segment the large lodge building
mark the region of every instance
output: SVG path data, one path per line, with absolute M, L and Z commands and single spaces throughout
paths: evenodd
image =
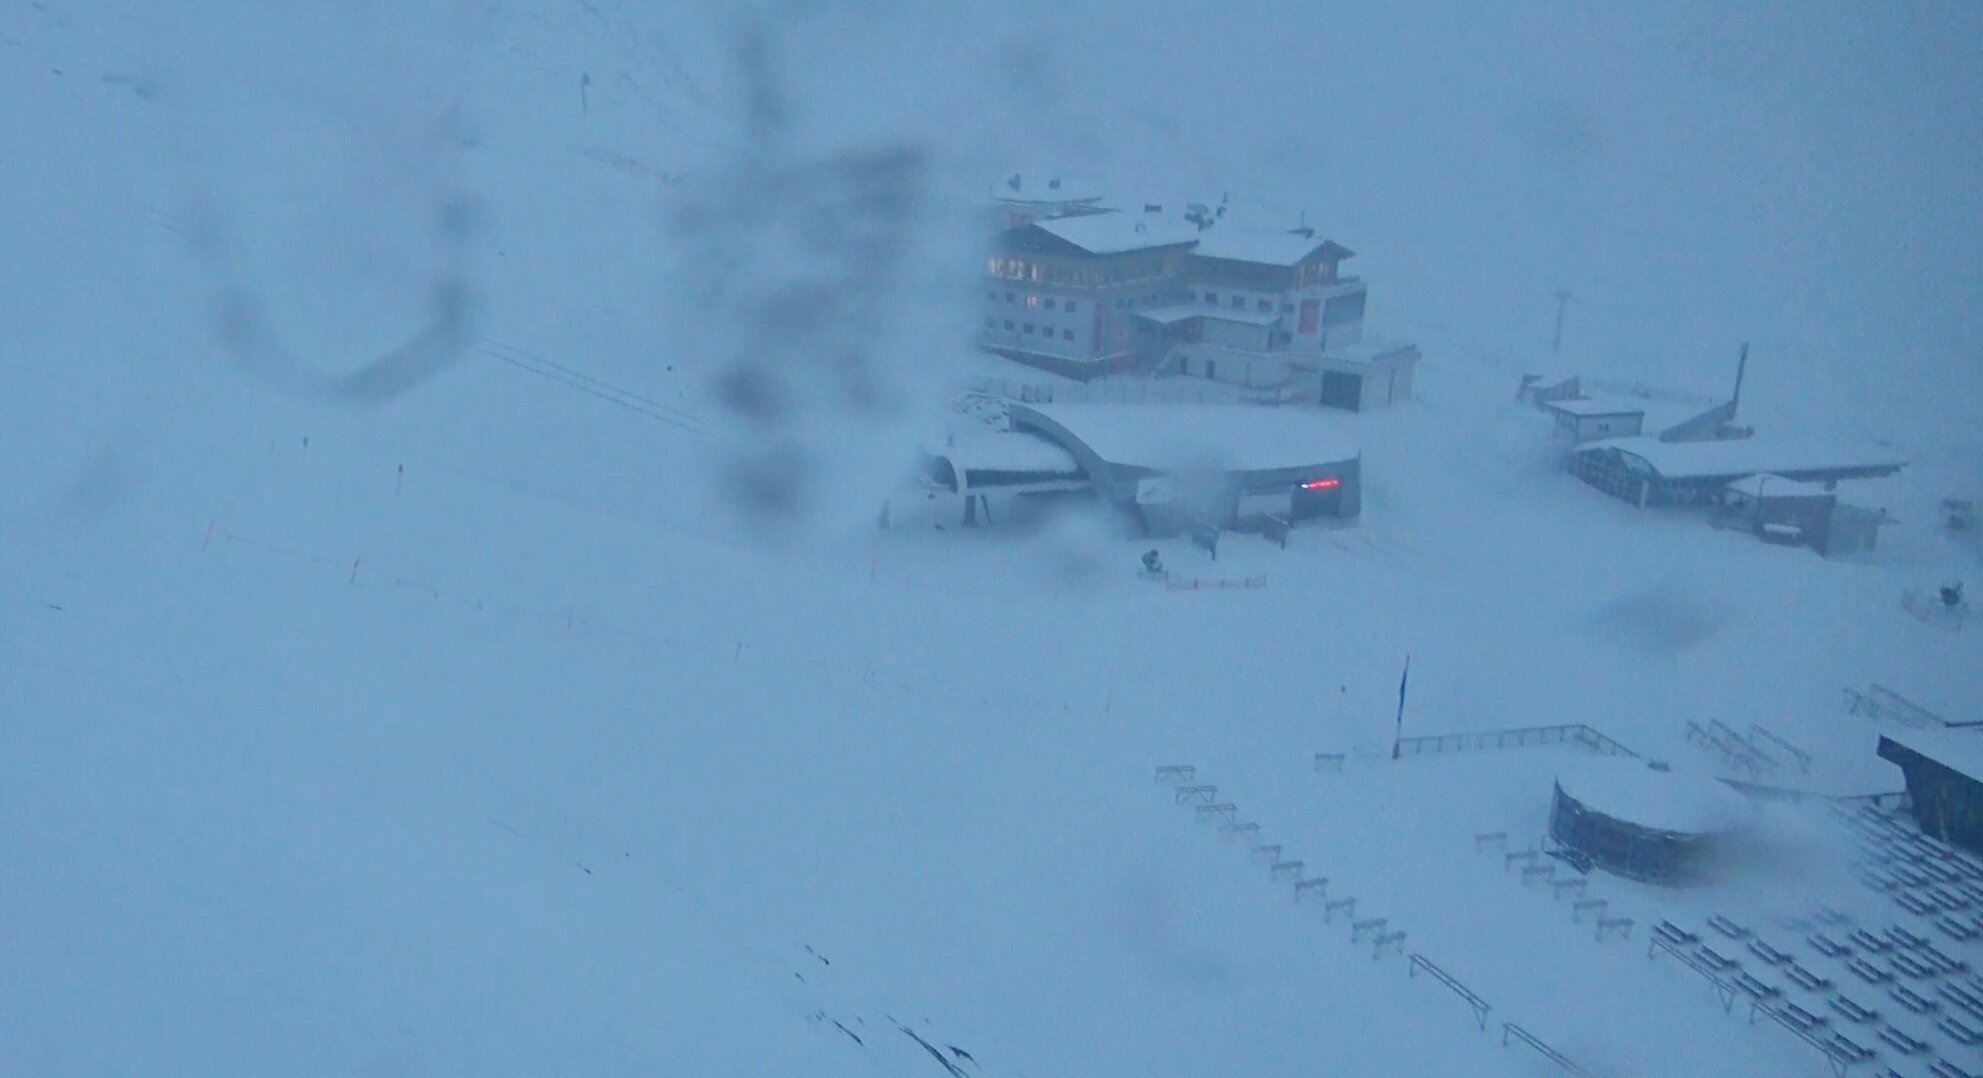
M 1175 214 L 1154 203 L 1130 211 L 1103 209 L 1100 200 L 1016 176 L 994 196 L 993 237 L 985 276 L 981 347 L 1019 362 L 1082 379 L 1108 374 L 1190 375 L 1357 410 L 1409 399 L 1416 348 L 1363 343 L 1365 283 L 1340 271 L 1352 251 L 1304 226 L 1280 231 L 1247 230 L 1224 220 L 1224 213 L 1196 203 Z

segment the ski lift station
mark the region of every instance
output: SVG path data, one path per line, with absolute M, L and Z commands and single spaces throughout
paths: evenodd
M 926 452 L 924 484 L 963 497 L 962 524 L 993 523 L 995 503 L 1017 512 L 1028 502 L 1077 494 L 1091 496 L 1132 516 L 1147 535 L 1167 535 L 1206 528 L 1273 531 L 1308 521 L 1349 521 L 1360 513 L 1362 459 L 1356 446 L 1321 416 L 1306 410 L 1234 405 L 1010 405 L 1010 429 Z
M 1983 855 L 1983 727 L 1972 725 L 1939 728 L 1892 728 L 1882 732 L 1877 753 L 1901 767 L 1919 826 L 1927 835 Z

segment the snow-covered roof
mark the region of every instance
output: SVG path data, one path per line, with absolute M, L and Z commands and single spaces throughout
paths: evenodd
M 1766 494 L 1772 497 L 1824 497 L 1833 494 L 1821 484 L 1794 480 L 1772 474 L 1759 474 L 1744 477 L 1730 482 L 1727 487 L 1730 491 L 1759 500 Z
M 1584 418 L 1630 415 L 1641 415 L 1642 431 L 1649 435 L 1657 435 L 1701 416 L 1719 406 L 1674 400 L 1653 399 L 1616 395 L 1599 395 L 1583 398 L 1559 399 L 1542 402 L 1543 410 Z
M 1546 402 L 1541 406 L 1547 410 L 1577 417 L 1590 417 L 1632 415 L 1643 415 L 1646 410 L 1646 402 L 1616 397 L 1603 396 L 1599 397 L 1558 399 Z
M 1259 231 L 1236 228 L 1223 224 L 1214 226 L 1201 234 L 1194 254 L 1205 257 L 1286 267 L 1295 266 L 1327 247 L 1335 247 L 1339 253 L 1337 257 L 1348 257 L 1351 252 L 1330 240 L 1313 235 L 1286 231 Z
M 1690 834 L 1712 834 L 1739 828 L 1749 814 L 1749 805 L 1739 794 L 1712 778 L 1687 772 L 1656 770 L 1639 760 L 1620 757 L 1586 759 L 1565 767 L 1556 774 L 1556 782 L 1563 792 L 1586 808 L 1617 820 L 1656 830 Z
M 929 454 L 948 458 L 965 471 L 979 470 L 1073 474 L 1080 472 L 1079 464 L 1068 450 L 1039 435 L 1020 432 L 1016 433 L 988 433 L 981 436 L 957 439 L 949 444 L 928 448 Z
M 1162 325 L 1168 325 L 1195 317 L 1202 317 L 1207 313 L 1205 306 L 1198 304 L 1175 304 L 1134 311 L 1134 316 Z
M 1611 448 L 1642 459 L 1666 479 L 1734 477 L 1762 473 L 1842 471 L 1865 469 L 1898 469 L 1907 463 L 1897 451 L 1876 446 L 1834 442 L 1807 443 L 1758 438 L 1665 443 L 1650 435 L 1593 442 L 1578 450 L 1581 454 Z
M 1039 221 L 1033 226 L 1095 255 L 1113 254 L 1192 243 L 1200 236 L 1194 226 L 1163 214 L 1105 212 Z
M 1023 423 L 1026 411 L 1034 412 L 1081 441 L 1094 454 L 1110 464 L 1138 466 L 1165 473 L 1207 470 L 1260 471 L 1327 465 L 1357 458 L 1359 449 L 1327 418 L 1313 411 L 1238 405 L 1133 405 L 1031 404 L 1013 406 L 1013 417 Z
M 1408 351 L 1415 352 L 1417 347 L 1412 343 L 1390 341 L 1374 338 L 1367 339 L 1351 344 L 1331 344 L 1324 353 L 1326 357 L 1332 360 L 1362 364 L 1369 364 L 1392 358 Z
M 1536 388 L 1554 388 L 1579 379 L 1581 375 L 1574 372 L 1527 372 L 1523 376 L 1526 385 Z
M 1881 731 L 1881 736 L 1979 782 L 1983 782 L 1983 728 L 1955 729 L 1939 728 L 1918 729 L 1895 726 Z
M 1161 324 L 1169 324 L 1193 317 L 1202 317 L 1252 325 L 1270 325 L 1277 321 L 1278 315 L 1271 312 L 1260 312 L 1256 310 L 1232 308 L 1200 303 L 1192 304 L 1187 303 L 1150 308 L 1135 312 L 1135 315 Z

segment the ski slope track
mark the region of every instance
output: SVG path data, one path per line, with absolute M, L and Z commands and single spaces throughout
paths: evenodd
M 1799 165 L 1800 143 L 1767 135 L 1852 28 L 1777 40 L 1765 15 L 1735 16 L 1730 39 L 1769 38 L 1786 63 L 1734 71 L 1700 15 L 1640 16 L 1609 32 L 1537 17 L 1561 64 L 1430 26 L 1438 7 L 1341 17 L 1339 88 L 1370 87 L 1372 111 L 1334 110 L 1302 138 L 1231 123 L 1283 55 L 1270 18 L 1151 71 L 1151 5 L 1083 1 L 1070 14 L 894 4 L 728 6 L 539 1 L 310 7 L 31 0 L 0 12 L 0 1074 L 775 1075 L 1037 1078 L 1113 1075 L 1542 1075 L 1561 1072 L 1502 1032 L 1512 1022 L 1596 1075 L 1815 1075 L 1823 1058 L 1779 1028 L 1726 1013 L 1693 973 L 1645 956 L 1654 922 L 1797 917 L 1822 900 L 1873 923 L 1898 916 L 1851 877 L 1845 832 L 1822 816 L 1771 808 L 1739 872 L 1685 893 L 1590 877 L 1639 935 L 1606 941 L 1478 836 L 1534 846 L 1569 746 L 1389 760 L 1400 666 L 1411 655 L 1408 735 L 1586 723 L 1641 754 L 1710 767 L 1686 723 L 1763 724 L 1878 792 L 1901 786 L 1839 690 L 1882 683 L 1947 716 L 1983 720 L 1983 635 L 1920 624 L 1898 596 L 1983 569 L 1983 549 L 1940 530 L 1939 499 L 1983 493 L 1974 223 L 1944 195 L 1974 189 L 1976 151 L 1904 126 L 1847 146 L 1811 192 L 1741 162 Z M 1145 542 L 1078 514 L 1033 532 L 874 531 L 873 515 L 967 371 L 978 259 L 963 199 L 989 177 L 1044 159 L 1114 182 L 1221 188 L 1328 215 L 1372 282 L 1372 325 L 1425 351 L 1411 406 L 1338 419 L 1364 456 L 1364 512 L 1356 528 L 1226 539 L 1215 564 L 1186 542 L 1156 543 L 1177 575 L 1266 580 L 1264 587 L 1167 591 L 1134 576 Z M 1839 563 L 1606 498 L 1556 468 L 1542 417 L 1510 400 L 1528 366 L 1579 365 L 1620 379 L 1719 386 L 1739 332 L 1756 339 L 1754 419 L 1883 440 L 1911 466 L 1848 496 L 1896 514 L 1875 555 Z M 1864 120 L 1929 93 L 1975 120 L 1975 18 L 1956 12 L 1919 70 L 1868 44 Z M 1820 215 L 1889 211 L 1912 257 L 1872 267 L 1849 303 L 1837 245 L 1882 249 Z M 1260 834 L 1221 831 L 1153 773 L 1185 763 Z M 1574 274 L 1573 355 L 1542 363 L 1556 270 Z M 1493 1006 L 1486 1019 L 1406 963 L 1420 953 Z M 1187 60 L 1207 75 L 1201 101 L 1152 98 Z M 1682 126 L 1643 100 L 1689 111 L 1724 94 L 1743 105 Z M 1452 110 L 1449 132 L 1420 142 L 1408 118 Z M 1701 190 L 1702 219 L 1653 193 Z M 1606 58 L 1661 92 L 1606 83 Z M 1122 64 L 1082 68 L 1111 39 Z M 1534 82 L 1487 74 L 1518 59 Z

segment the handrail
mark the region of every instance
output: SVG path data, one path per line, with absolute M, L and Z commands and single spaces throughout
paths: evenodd
M 1422 954 L 1415 953 L 1411 956 L 1408 976 L 1414 976 L 1419 969 L 1423 969 L 1443 985 L 1461 997 L 1474 1011 L 1480 1028 L 1484 1030 L 1488 1013 L 1492 1006 L 1443 970 L 1425 958 Z
M 1726 1010 L 1732 1009 L 1736 988 L 1697 956 L 1683 950 L 1654 933 L 1647 952 L 1649 958 L 1657 951 L 1663 951 L 1671 955 L 1709 981 Z
M 1566 1072 L 1581 1078 L 1589 1078 L 1589 1073 L 1561 1053 L 1549 1046 L 1521 1027 L 1512 1023 L 1504 1023 L 1503 1047 L 1507 1046 L 1510 1038 L 1520 1041 Z
M 1835 1073 L 1843 1074 L 1845 1068 L 1862 1060 L 1865 1056 L 1854 1056 L 1828 1041 L 1821 1039 L 1812 1032 L 1812 1028 L 1827 1028 L 1822 1026 L 1814 1027 L 1799 1026 L 1788 1014 L 1768 1005 L 1762 999 L 1751 1003 L 1750 1014 L 1751 1022 L 1758 1011 L 1818 1050 L 1826 1056 Z
M 1795 757 L 1799 763 L 1801 771 L 1808 773 L 1813 759 L 1809 753 L 1789 742 L 1784 738 L 1757 724 L 1751 723 L 1750 728 L 1751 734 L 1757 738 L 1766 740 Z
M 1732 745 L 1764 766 L 1775 769 L 1777 764 L 1773 757 L 1761 750 L 1748 739 L 1718 719 L 1710 718 L 1709 729 L 1719 736 L 1723 743 L 1724 751 L 1727 751 L 1727 745 Z
M 1564 743 L 1575 744 L 1600 754 L 1638 757 L 1637 753 L 1587 724 L 1561 724 L 1555 725 L 1448 734 L 1414 736 L 1397 739 L 1399 755 L 1417 755 L 1485 748 L 1501 748 Z
M 1919 728 L 1945 728 L 1953 724 L 1885 687 L 1874 682 L 1864 694 L 1850 687 L 1844 689 L 1848 713 L 1865 715 L 1876 720 L 1891 718 L 1902 723 Z

